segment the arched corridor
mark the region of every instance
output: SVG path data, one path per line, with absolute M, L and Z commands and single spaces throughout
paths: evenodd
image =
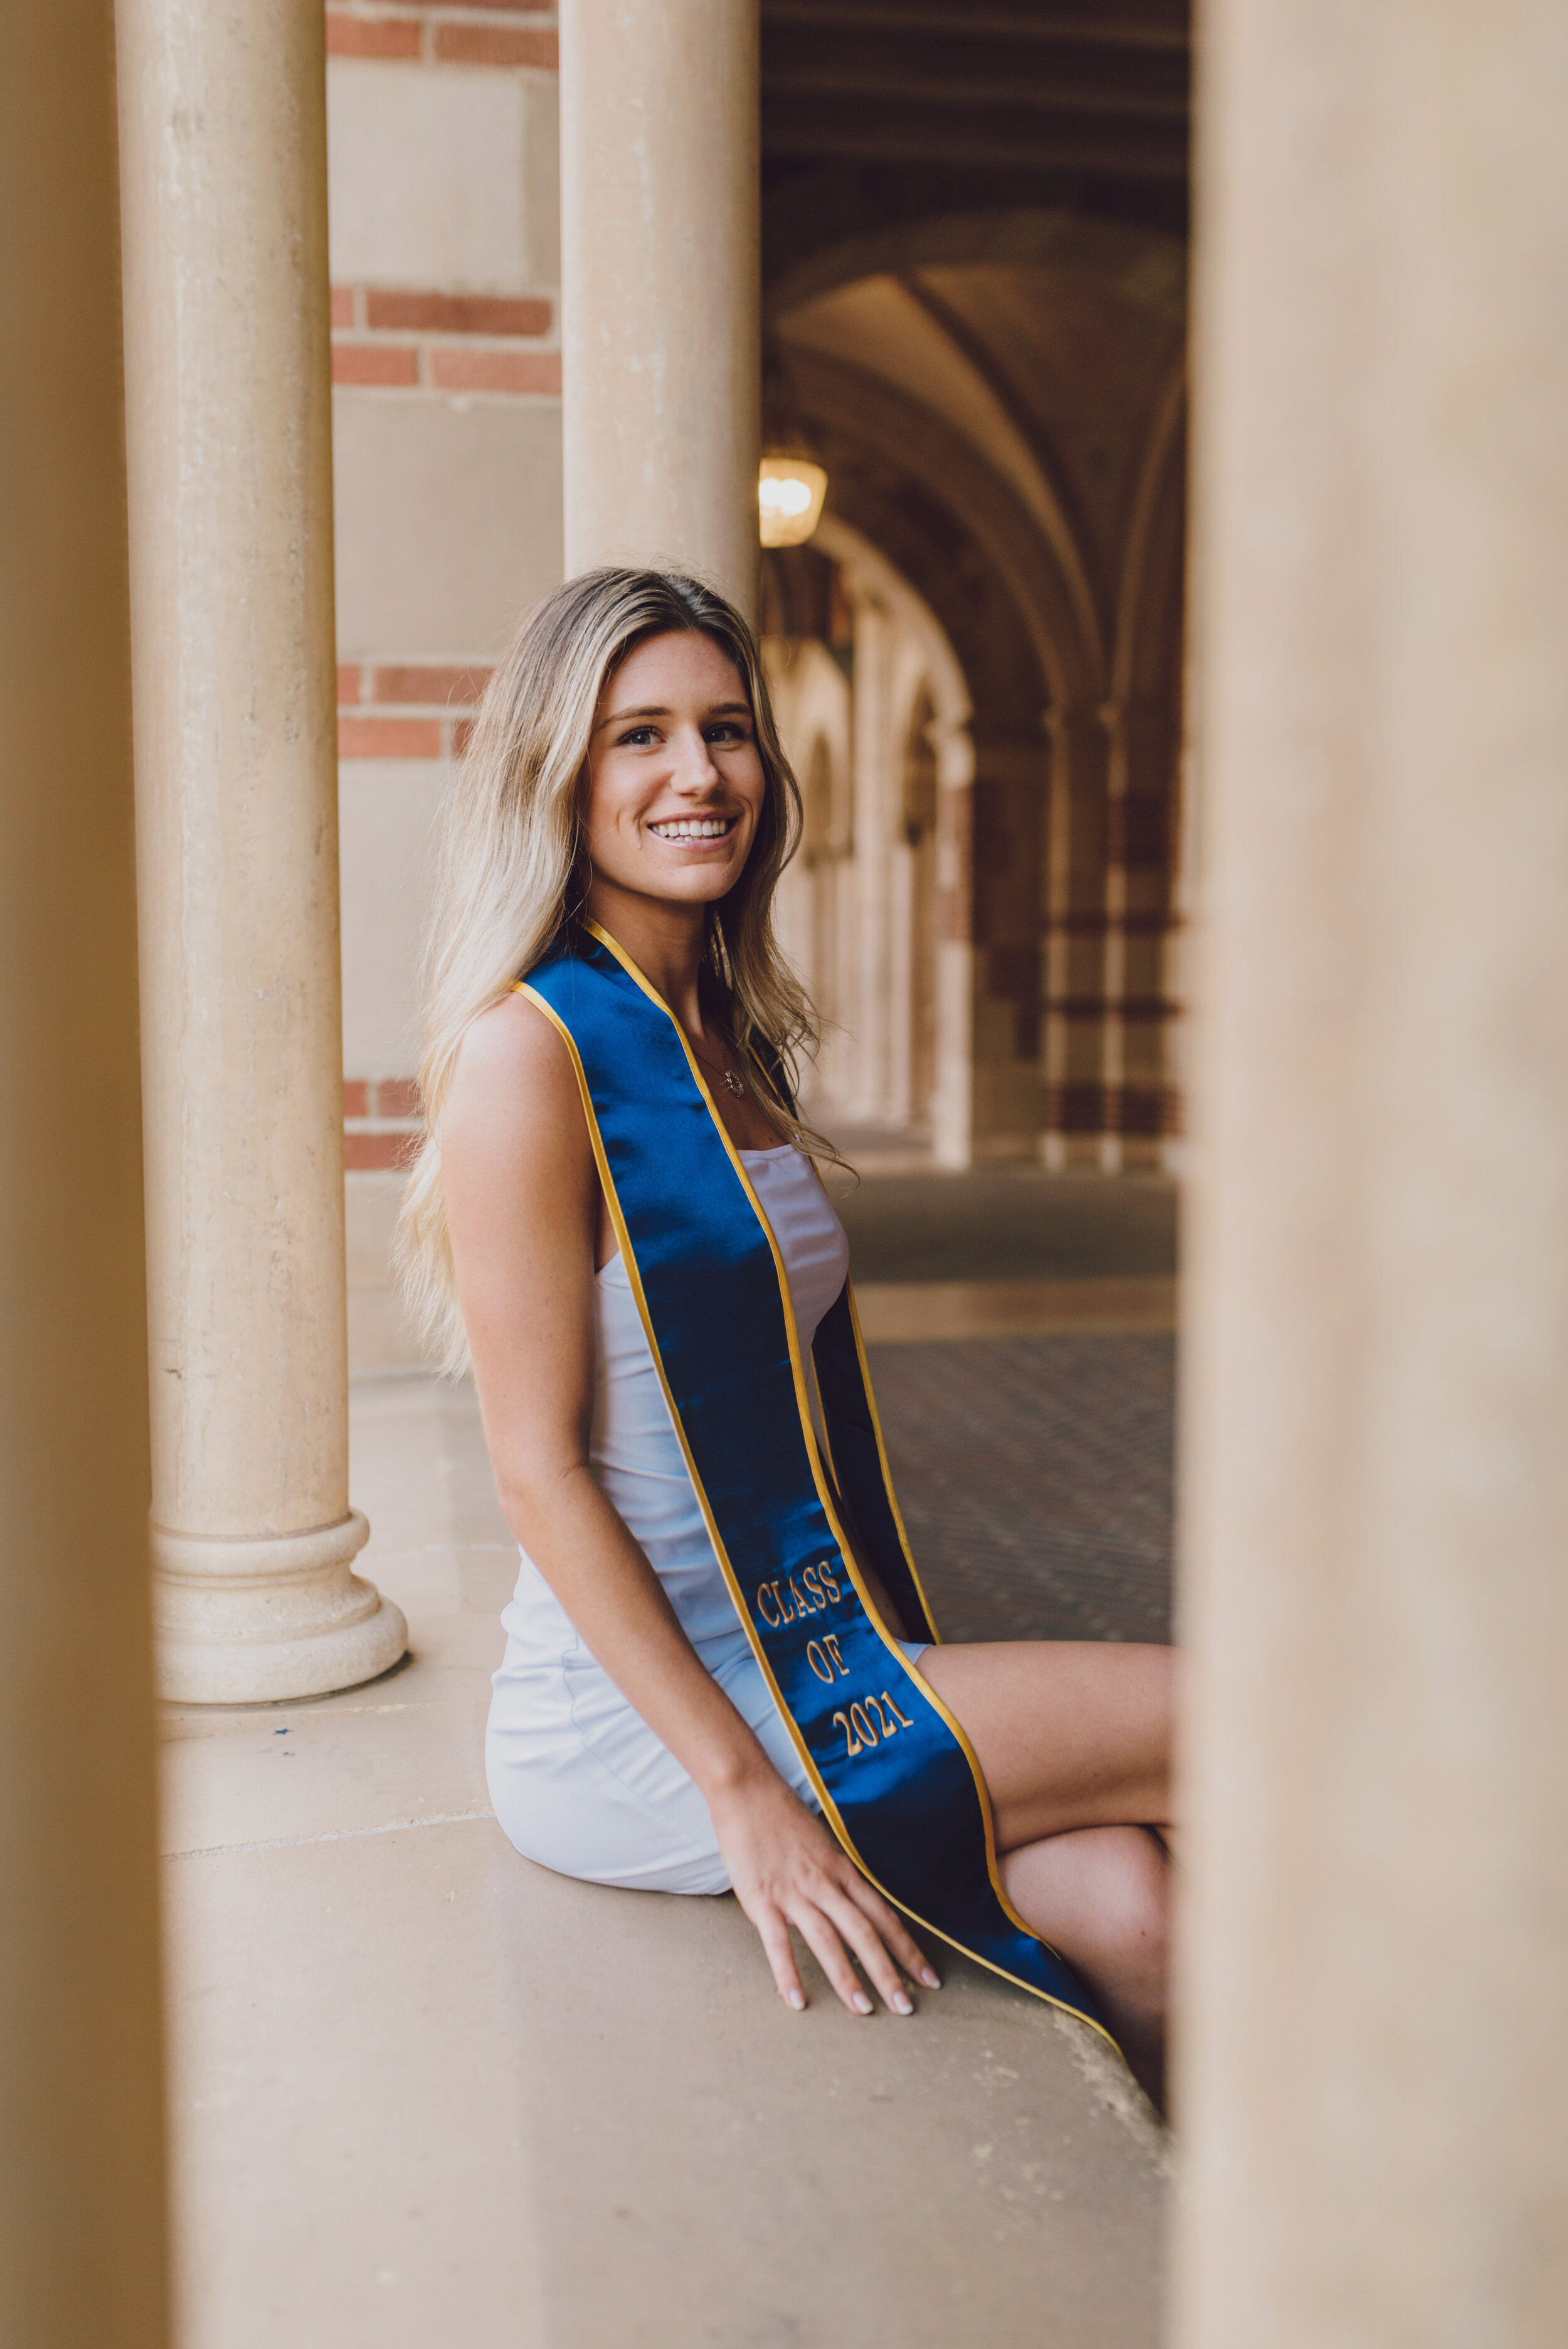
M 967 957 L 921 981 L 933 1006 L 967 993 L 968 1140 L 944 1132 L 944 1163 L 1016 1157 L 1113 1172 L 1167 1164 L 1181 1122 L 1171 980 L 1179 892 L 1185 338 L 1184 252 L 1169 234 L 1023 209 L 905 222 L 802 259 L 769 297 L 778 431 L 817 449 L 829 470 L 829 526 L 841 520 L 886 560 L 925 605 L 958 667 L 973 767 L 947 850 L 940 937 Z M 900 758 L 903 714 L 889 701 L 875 756 Z M 925 886 L 934 902 L 944 852 L 934 833 Z M 882 1093 L 882 1113 L 908 1098 L 896 1082 Z
M 928 607 L 894 569 L 850 527 L 827 516 L 810 547 L 765 556 L 762 618 L 781 732 L 801 781 L 808 821 L 801 859 L 779 893 L 780 932 L 826 1022 L 825 1044 L 809 1097 L 820 1118 L 887 1130 L 956 1168 L 972 1163 L 972 1047 L 963 881 L 970 864 L 971 766 L 968 690 L 950 644 Z M 802 619 L 820 621 L 840 637 L 789 632 Z

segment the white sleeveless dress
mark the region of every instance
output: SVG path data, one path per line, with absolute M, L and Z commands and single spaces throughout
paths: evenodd
M 487 1778 L 495 1811 L 512 1844 L 526 1856 L 562 1873 L 601 1883 L 683 1893 L 723 1893 L 730 1884 L 705 1803 L 694 1782 L 594 1660 L 539 1569 L 523 1551 L 516 1592 L 501 1618 L 508 1646 L 493 1683 L 486 1741 Z M 596 1393 L 591 1439 L 592 1473 L 651 1562 L 696 1653 L 752 1728 L 780 1775 L 811 1807 L 820 1807 L 736 1613 L 684 1461 L 623 1259 L 617 1254 L 596 1276 Z M 790 1145 L 740 1154 L 780 1247 L 803 1349 L 841 1289 L 849 1266 L 847 1238 L 808 1157 Z

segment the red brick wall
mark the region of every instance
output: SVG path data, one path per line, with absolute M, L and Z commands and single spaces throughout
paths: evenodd
M 334 381 L 394 396 L 457 393 L 500 399 L 553 400 L 561 394 L 559 307 L 551 292 L 502 295 L 369 284 L 337 284 L 332 292 Z M 418 66 L 553 71 L 558 66 L 557 15 L 552 0 L 331 0 L 325 10 L 328 56 L 401 60 Z M 459 755 L 490 670 L 481 664 L 372 657 L 339 667 L 339 759 L 444 761 Z M 345 1164 L 349 1171 L 386 1171 L 404 1164 L 421 1129 L 416 1081 L 404 1077 L 345 1079 Z
M 417 1081 L 411 1078 L 385 1078 L 378 1080 L 346 1078 L 344 1085 L 345 1167 L 348 1172 L 397 1170 L 406 1165 L 423 1131 Z
M 562 387 L 556 305 L 544 296 L 502 297 L 336 285 L 332 291 L 334 383 L 380 388 L 558 397 Z
M 552 5 L 531 5 L 524 0 L 427 0 L 420 5 L 365 5 L 365 0 L 348 0 L 348 5 L 327 5 L 327 53 L 422 62 L 555 68 L 558 63 L 557 14 Z
M 338 758 L 441 760 L 460 754 L 466 741 L 470 716 L 491 674 L 488 667 L 402 662 L 341 665 L 338 671 Z

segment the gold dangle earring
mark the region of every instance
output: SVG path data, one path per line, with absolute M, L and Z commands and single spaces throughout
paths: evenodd
M 708 957 L 716 972 L 728 994 L 733 995 L 734 982 L 719 916 L 716 908 L 709 908 Z

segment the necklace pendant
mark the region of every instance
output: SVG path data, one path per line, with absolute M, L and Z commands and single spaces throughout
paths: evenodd
M 745 1088 L 741 1080 L 736 1072 L 727 1069 L 723 1073 L 723 1081 L 729 1093 L 738 1099 L 743 1097 Z

